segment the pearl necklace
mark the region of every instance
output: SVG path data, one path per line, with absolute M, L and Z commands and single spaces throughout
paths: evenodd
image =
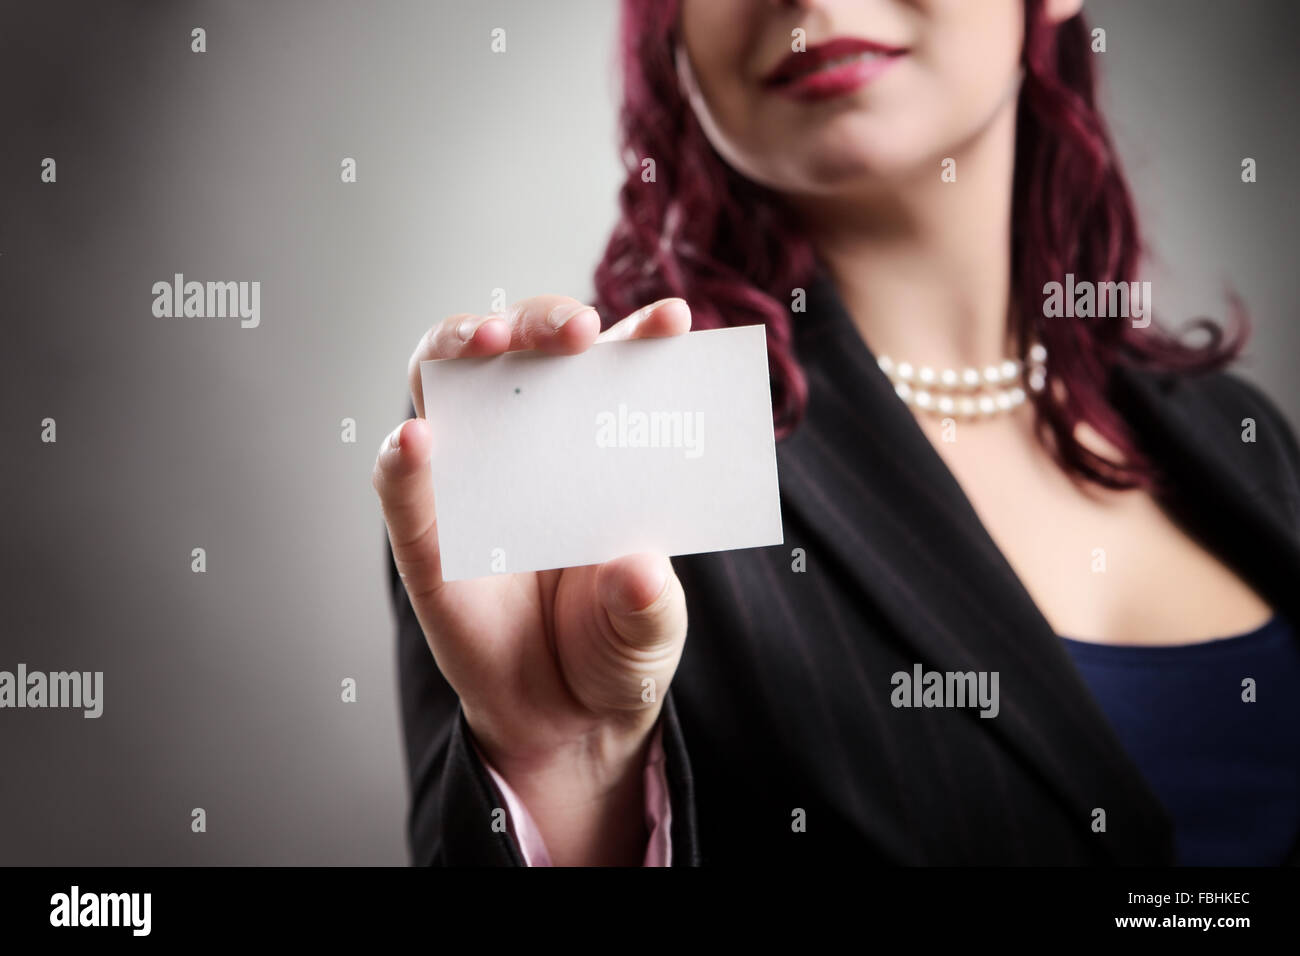
M 1040 392 L 1045 385 L 1047 352 L 1043 345 L 1035 344 L 1029 350 L 1026 362 L 1009 359 L 981 370 L 971 367 L 959 371 L 952 368 L 937 370 L 929 366 L 915 367 L 909 362 L 894 362 L 890 357 L 882 355 L 877 360 L 880 368 L 893 383 L 898 397 L 910 406 L 931 413 L 971 418 L 1012 411 L 1026 401 L 1027 395 L 1019 382 L 1027 366 L 1026 382 L 1031 392 Z

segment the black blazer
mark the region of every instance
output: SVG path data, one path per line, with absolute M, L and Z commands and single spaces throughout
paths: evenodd
M 782 546 L 674 558 L 688 600 L 689 628 L 685 651 L 661 714 L 671 799 L 673 865 L 849 861 L 891 864 L 1173 864 L 1172 823 L 1118 740 L 1061 644 L 982 525 L 960 487 L 870 354 L 825 275 L 809 291 L 807 313 L 795 315 L 797 351 L 809 378 L 807 419 L 777 447 L 785 539 Z M 1281 414 L 1257 389 L 1226 373 L 1188 379 L 1124 372 L 1115 375 L 1114 399 L 1154 460 L 1176 480 L 1166 508 L 1294 622 L 1300 622 L 1300 451 Z M 454 693 L 438 672 L 394 568 L 402 710 L 411 788 L 409 835 L 414 863 L 449 865 L 521 864 L 512 839 L 489 826 L 496 801 Z M 928 671 L 999 671 L 1000 714 L 982 719 L 976 709 L 894 708 L 891 675 L 920 663 Z M 1256 420 L 1256 443 L 1241 441 L 1244 418 Z M 805 549 L 806 572 L 792 571 L 794 548 Z M 1105 809 L 1106 831 L 1093 832 L 1093 809 Z M 791 827 L 796 809 L 805 811 L 804 833 Z M 1239 676 L 1227 675 L 1227 693 L 1239 693 Z

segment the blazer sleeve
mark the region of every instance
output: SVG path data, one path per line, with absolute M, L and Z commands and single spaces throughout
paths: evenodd
M 389 581 L 396 616 L 400 704 L 410 796 L 408 839 L 413 864 L 431 866 L 525 866 L 525 861 L 512 833 L 492 826 L 494 811 L 506 810 L 479 755 L 455 691 L 438 670 L 388 548 Z M 671 821 L 672 865 L 700 865 L 695 809 L 695 788 L 685 741 L 670 688 L 660 718 Z
M 1233 409 L 1234 430 L 1241 425 L 1240 419 L 1246 416 L 1253 417 L 1257 421 L 1256 444 L 1272 457 L 1271 467 L 1259 469 L 1286 498 L 1286 504 L 1293 521 L 1293 529 L 1300 526 L 1300 443 L 1286 416 L 1274 401 L 1257 385 L 1236 374 L 1221 375 L 1222 386 L 1233 393 L 1221 403 Z
M 399 691 L 410 799 L 407 834 L 413 864 L 425 866 L 524 866 L 524 861 L 510 833 L 492 827 L 494 811 L 501 807 L 486 769 L 477 756 L 473 740 L 456 693 L 438 669 L 396 569 L 390 546 L 387 550 L 391 593 L 396 614 Z
M 701 866 L 704 862 L 697 819 L 697 793 L 686 742 L 672 688 L 665 695 L 661 718 L 665 776 L 671 809 L 670 837 L 672 848 L 672 866 Z

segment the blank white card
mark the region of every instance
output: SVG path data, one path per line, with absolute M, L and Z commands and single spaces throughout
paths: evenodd
M 690 333 L 672 338 L 601 343 L 574 357 L 514 352 L 490 358 L 436 360 L 421 362 L 425 412 L 433 431 L 432 470 L 444 580 L 595 564 L 638 551 L 655 551 L 675 555 L 773 545 L 783 542 L 764 327 L 756 325 Z

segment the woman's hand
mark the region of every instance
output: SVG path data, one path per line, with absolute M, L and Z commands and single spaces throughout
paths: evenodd
M 639 864 L 645 848 L 642 771 L 649 737 L 683 649 L 687 625 L 683 591 L 666 555 L 634 554 L 600 565 L 442 582 L 430 458 L 434 437 L 424 413 L 420 366 L 421 360 L 487 356 L 530 348 L 549 354 L 578 354 L 598 341 L 678 335 L 690 331 L 691 315 L 683 299 L 666 299 L 641 309 L 601 334 L 598 313 L 574 299 L 541 295 L 518 302 L 505 315 L 455 315 L 430 329 L 415 349 L 407 369 L 416 417 L 403 423 L 383 442 L 372 479 L 379 495 L 397 567 L 439 669 L 458 694 L 470 728 L 486 758 L 520 796 L 539 827 L 554 864 Z

